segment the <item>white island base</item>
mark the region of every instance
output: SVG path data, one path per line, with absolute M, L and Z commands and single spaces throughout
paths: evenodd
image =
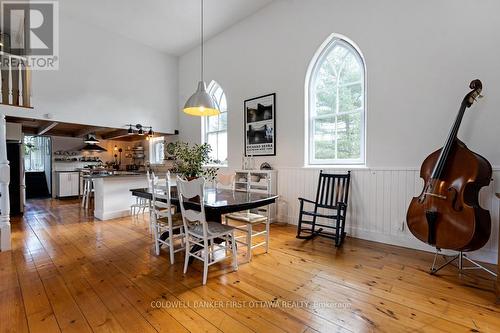
M 135 203 L 135 199 L 129 189 L 140 188 L 144 188 L 148 187 L 147 180 L 145 173 L 140 175 L 122 175 L 97 177 L 93 177 L 94 185 L 94 217 L 100 220 L 106 220 L 123 217 L 130 215 L 130 206 Z

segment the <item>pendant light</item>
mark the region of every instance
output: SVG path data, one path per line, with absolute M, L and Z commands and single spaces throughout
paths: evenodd
M 201 0 L 201 81 L 198 82 L 198 87 L 195 93 L 189 98 L 185 104 L 183 111 L 184 113 L 195 116 L 211 116 L 220 114 L 220 111 L 211 95 L 207 92 L 206 87 L 204 80 L 204 21 L 203 4 L 203 0 Z

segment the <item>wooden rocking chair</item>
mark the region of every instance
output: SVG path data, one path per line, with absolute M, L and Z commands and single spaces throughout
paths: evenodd
M 320 172 L 316 198 L 315 202 L 304 198 L 298 198 L 300 202 L 300 209 L 297 234 L 296 238 L 303 239 L 311 239 L 318 235 L 334 239 L 336 248 L 341 245 L 346 235 L 345 230 L 346 215 L 348 199 L 350 178 L 350 171 L 346 174 L 326 174 L 321 170 Z M 334 221 L 331 224 L 317 223 L 317 218 Z M 313 210 L 305 210 L 305 203 L 315 205 Z M 310 219 L 304 220 L 304 216 L 310 216 Z M 311 226 L 303 228 L 303 224 Z

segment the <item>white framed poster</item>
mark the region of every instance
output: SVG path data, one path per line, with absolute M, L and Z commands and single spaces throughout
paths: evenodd
M 276 156 L 276 93 L 270 94 L 250 99 L 244 101 L 245 156 Z

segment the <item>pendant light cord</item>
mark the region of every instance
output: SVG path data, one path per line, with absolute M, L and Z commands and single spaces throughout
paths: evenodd
M 201 81 L 204 82 L 204 4 L 203 0 L 201 0 Z

